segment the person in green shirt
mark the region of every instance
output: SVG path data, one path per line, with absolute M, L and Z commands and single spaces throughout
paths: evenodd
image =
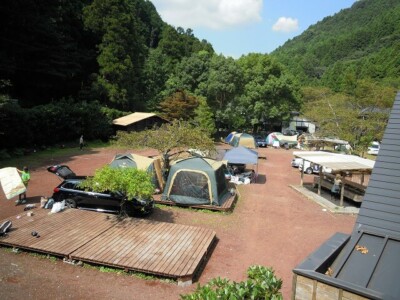
M 23 170 L 21 170 L 17 169 L 17 170 L 21 175 L 21 177 L 22 181 L 26 188 L 26 191 L 23 193 L 19 195 L 19 199 L 15 202 L 17 203 L 15 204 L 26 203 L 26 193 L 30 179 L 30 175 L 28 167 L 24 166 Z

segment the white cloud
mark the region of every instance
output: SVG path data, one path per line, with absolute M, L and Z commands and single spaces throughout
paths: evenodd
M 174 26 L 180 26 L 186 28 L 192 28 L 201 27 L 215 29 L 220 29 L 252 23 L 261 21 L 262 0 L 204 0 L 200 1 L 178 0 L 153 0 L 152 2 L 164 21 Z
M 291 32 L 298 30 L 299 27 L 298 22 L 298 21 L 299 20 L 288 17 L 280 17 L 277 21 L 273 26 L 272 28 L 274 31 Z

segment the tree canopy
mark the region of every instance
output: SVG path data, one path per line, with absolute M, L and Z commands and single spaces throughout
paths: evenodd
M 204 152 L 215 153 L 215 146 L 213 140 L 209 137 L 208 133 L 201 128 L 193 125 L 186 121 L 181 121 L 175 120 L 170 123 L 163 124 L 158 128 L 136 132 L 128 132 L 118 131 L 115 140 L 115 144 L 122 147 L 142 149 L 140 148 L 152 148 L 158 150 L 162 154 L 167 154 L 173 151 L 177 152 L 186 150 L 189 148 L 195 148 Z
M 287 121 L 293 111 L 307 112 L 317 110 L 309 115 L 320 124 L 321 133 L 331 131 L 329 123 L 318 118 L 324 109 L 312 106 L 314 101 L 326 102 L 326 96 L 311 101 L 307 94 L 314 88 L 316 94 L 323 88 L 329 89 L 330 102 L 357 113 L 375 106 L 386 110 L 393 102 L 393 92 L 399 88 L 400 63 L 400 3 L 396 0 L 362 0 L 355 2 L 353 6 L 317 23 L 270 54 L 252 53 L 236 59 L 215 53 L 210 42 L 198 39 L 191 28 L 174 27 L 164 22 L 151 2 L 146 0 L 97 0 L 49 2 L 8 0 L 0 2 L 0 91 L 2 131 L 1 139 L 12 142 L 3 144 L 11 148 L 25 145 L 24 141 L 43 144 L 56 143 L 61 137 L 72 141 L 82 135 L 103 139 L 112 134 L 112 118 L 136 111 L 164 113 L 170 118 L 186 120 L 211 134 L 223 130 L 273 130 L 272 126 Z M 60 137 L 57 132 L 69 124 L 73 129 Z M 378 139 L 382 134 L 383 124 L 376 127 L 381 132 L 370 134 Z M 345 140 L 346 134 L 344 129 L 335 133 Z M 30 126 L 23 125 L 15 119 L 19 119 Z M 374 114 L 370 113 L 368 119 L 372 120 Z M 93 115 L 86 113 L 93 108 Z M 18 139 L 12 134 L 19 132 Z M 375 115 L 383 122 L 385 118 Z M 32 134 L 31 127 L 38 131 Z

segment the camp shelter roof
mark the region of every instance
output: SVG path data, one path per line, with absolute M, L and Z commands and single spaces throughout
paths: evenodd
M 321 138 L 310 136 L 306 139 L 307 144 L 312 145 L 323 147 L 324 146 L 346 145 L 350 144 L 349 143 L 349 142 L 344 140 L 333 138 Z
M 362 172 L 366 173 L 371 172 L 374 166 L 375 161 L 367 159 L 362 158 L 357 156 L 351 155 L 340 154 L 322 151 L 296 151 L 292 153 L 295 156 L 319 165 L 324 167 L 332 169 L 332 173 L 344 171 L 354 172 Z
M 219 161 L 209 158 L 202 157 L 196 156 L 191 156 L 189 157 L 180 159 L 173 161 L 171 161 L 171 165 L 174 165 L 178 163 L 183 167 L 194 168 L 199 167 L 203 167 L 204 169 L 204 165 L 203 161 L 207 163 L 209 167 L 210 167 L 214 170 L 220 169 L 219 168 L 223 165 L 225 165 L 223 161 Z M 198 159 L 195 158 L 200 158 Z
M 130 124 L 138 122 L 149 118 L 156 117 L 162 119 L 164 119 L 154 113 L 136 112 L 113 120 L 113 125 L 126 126 L 130 125 Z
M 236 131 L 232 131 L 234 132 L 229 133 L 225 139 L 225 141 L 224 139 L 225 143 L 230 143 L 232 139 L 237 132 Z
M 255 140 L 253 136 L 249 134 L 245 133 L 236 133 L 233 137 L 229 144 L 234 147 L 243 146 L 247 147 L 248 148 L 257 148 L 257 145 Z
M 258 152 L 255 151 L 242 146 L 238 146 L 227 151 L 222 159 L 228 161 L 228 163 L 239 164 L 257 164 L 258 162 Z
M 147 170 L 149 167 L 154 161 L 154 159 L 149 157 L 143 156 L 136 154 L 131 153 L 127 154 L 117 154 L 114 158 L 110 164 L 111 167 L 135 167 L 142 170 Z

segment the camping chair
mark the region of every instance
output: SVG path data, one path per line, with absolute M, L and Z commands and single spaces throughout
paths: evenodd
M 0 225 L 0 236 L 3 236 L 7 234 L 7 233 L 10 229 L 12 225 L 12 222 L 9 220 L 8 220 L 4 222 Z

